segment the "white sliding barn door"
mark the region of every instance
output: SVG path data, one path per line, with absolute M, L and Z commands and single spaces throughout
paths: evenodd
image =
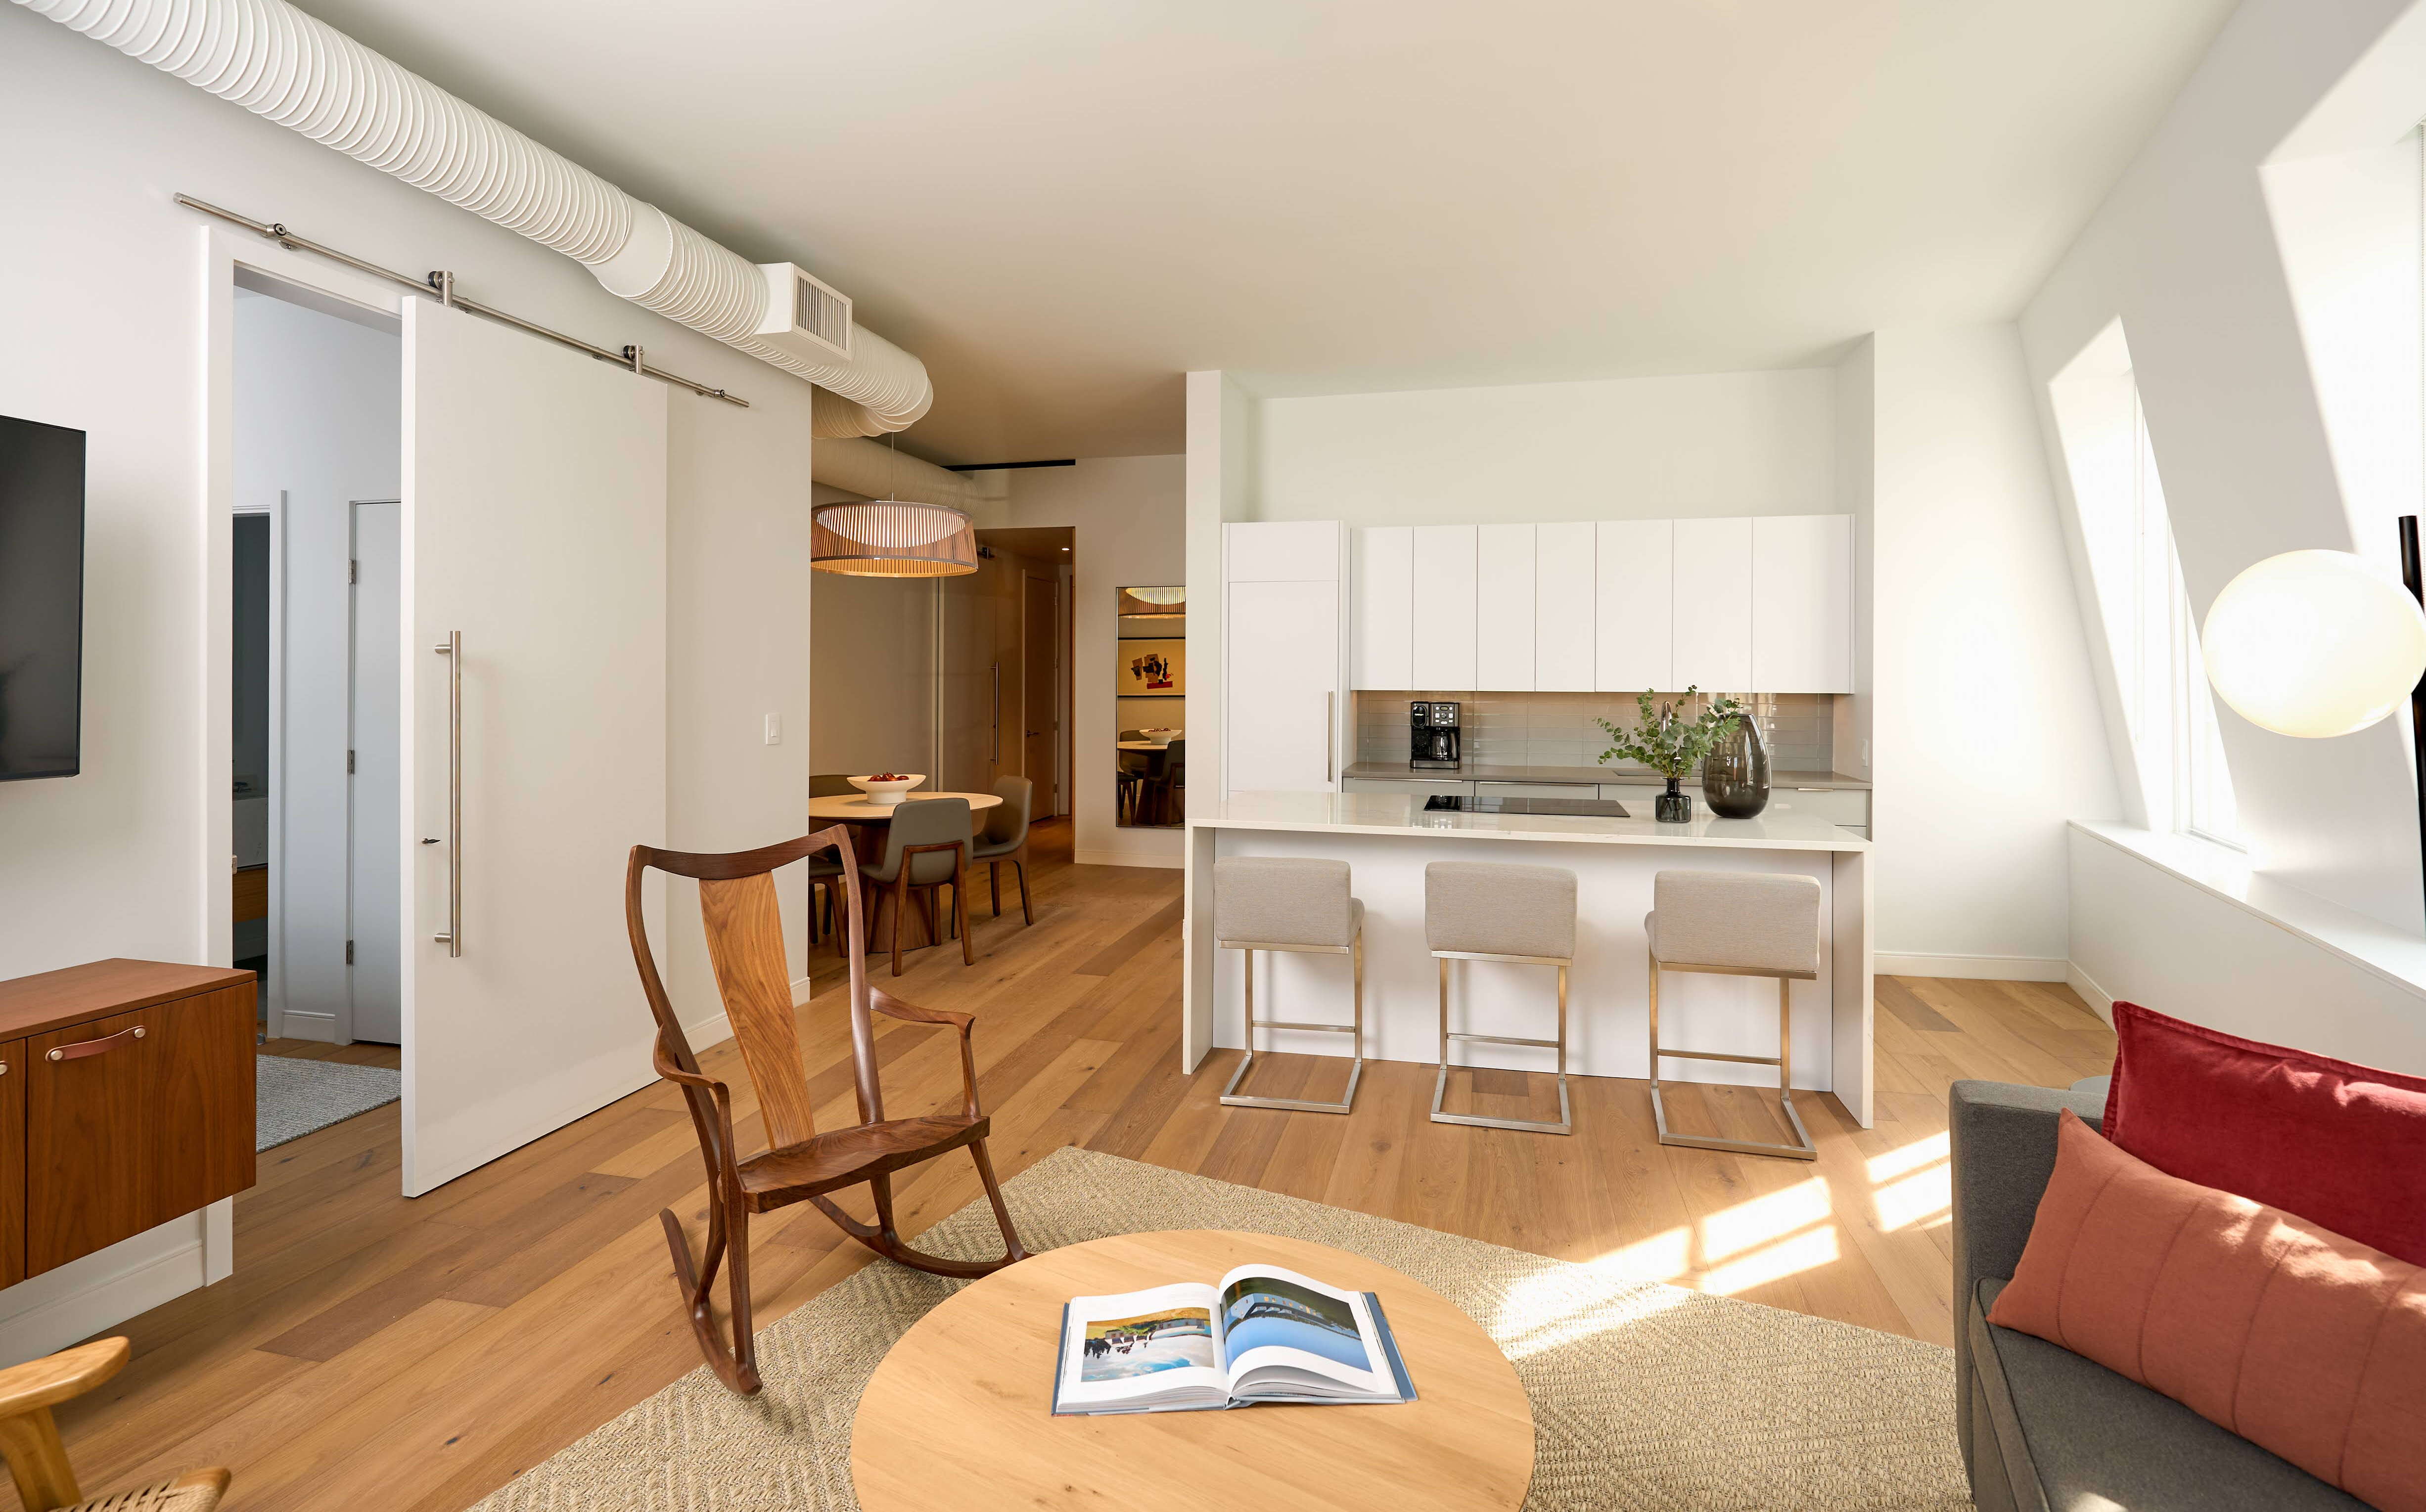
M 623 877 L 629 845 L 663 843 L 666 813 L 666 392 L 661 384 L 488 321 L 415 298 L 405 302 L 404 657 L 406 819 L 402 1149 L 403 1191 L 418 1196 L 648 1083 L 652 1024 L 639 995 L 623 924 Z M 461 675 L 461 846 L 449 843 L 450 681 Z M 449 931 L 449 864 L 461 866 L 460 954 L 432 938 Z M 460 659 L 432 650 L 460 633 Z

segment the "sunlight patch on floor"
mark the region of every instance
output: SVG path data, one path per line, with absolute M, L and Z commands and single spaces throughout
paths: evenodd
M 1932 1228 L 1949 1219 L 1950 1207 L 1949 1135 L 1941 1132 L 1868 1160 L 1868 1171 L 1873 1184 L 1872 1202 L 1881 1230 L 1894 1231 L 1916 1227 Z
M 1763 1246 L 1831 1217 L 1830 1188 L 1824 1178 L 1814 1178 L 1780 1191 L 1751 1199 L 1708 1216 L 1701 1224 L 1702 1257 L 1705 1262 L 1722 1260 Z
M 1840 1249 L 1833 1224 L 1807 1230 L 1707 1271 L 1701 1279 L 1702 1290 L 1722 1295 L 1734 1295 L 1836 1261 Z
M 1690 1267 L 1690 1232 L 1681 1227 L 1601 1256 L 1513 1283 L 1487 1326 L 1491 1334 L 1512 1359 L 1520 1359 L 1610 1329 L 1622 1327 L 1681 1304 L 1689 1293 L 1661 1283 L 1684 1275 Z

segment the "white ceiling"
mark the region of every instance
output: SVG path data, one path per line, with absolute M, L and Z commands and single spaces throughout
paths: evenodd
M 755 259 L 798 261 L 855 297 L 863 322 L 926 359 L 939 399 L 910 440 L 944 461 L 1170 452 L 1182 446 L 1182 372 L 1226 367 L 1267 393 L 1348 392 L 1810 364 L 1882 326 L 2011 318 L 2113 181 L 2231 8 L 2231 0 L 726 0 L 713 7 L 650 0 L 303 0 L 308 9 Z

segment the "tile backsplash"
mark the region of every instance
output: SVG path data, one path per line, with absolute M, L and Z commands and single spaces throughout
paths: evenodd
M 1467 764 L 1520 766 L 1593 766 L 1609 741 L 1595 720 L 1603 717 L 1624 729 L 1637 718 L 1634 695 L 1609 693 L 1494 693 L 1367 690 L 1355 693 L 1358 761 L 1403 764 L 1408 759 L 1409 702 L 1452 700 L 1461 704 L 1463 759 Z M 1834 771 L 1834 696 L 1821 694 L 1743 695 L 1757 720 L 1774 769 L 1789 771 Z M 1688 713 L 1696 713 L 1706 700 L 1699 696 L 1685 706 Z M 1680 694 L 1658 694 L 1660 701 L 1681 700 Z M 1618 765 L 1611 770 L 1637 773 L 1642 769 Z

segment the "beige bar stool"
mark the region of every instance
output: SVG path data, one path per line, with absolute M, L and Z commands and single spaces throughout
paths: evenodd
M 1569 974 L 1575 951 L 1577 880 L 1572 872 L 1551 867 L 1497 863 L 1433 862 L 1426 867 L 1426 929 L 1428 945 L 1439 964 L 1440 1063 L 1431 1118 L 1434 1122 L 1567 1134 L 1573 1131 L 1566 1068 Z M 1561 1112 L 1555 1123 L 1444 1113 L 1443 1109 L 1452 1040 L 1556 1049 Z M 1557 968 L 1558 1036 L 1551 1040 L 1450 1031 L 1448 984 L 1453 960 L 1503 961 Z
M 1364 905 L 1350 895 L 1350 869 L 1348 862 L 1310 859 L 1237 858 L 1217 861 L 1214 870 L 1214 930 L 1217 947 L 1244 952 L 1244 1056 L 1219 1099 L 1225 1105 L 1346 1114 L 1350 1111 L 1361 1074 L 1364 965 L 1362 934 Z M 1254 1034 L 1259 1027 L 1350 1034 L 1353 1057 L 1346 1092 L 1338 1102 L 1240 1095 L 1237 1092 L 1255 1058 Z M 1350 1025 L 1261 1019 L 1255 1017 L 1253 955 L 1258 950 L 1350 956 L 1353 984 L 1353 1020 Z
M 1658 1140 L 1661 1144 L 1813 1160 L 1818 1152 L 1790 1098 L 1790 981 L 1818 978 L 1820 882 L 1805 876 L 1661 870 L 1654 878 L 1654 911 L 1643 921 L 1649 940 L 1650 1082 Z M 1668 1049 L 1661 1043 L 1658 1012 L 1661 970 L 1776 977 L 1779 990 L 1779 1051 L 1773 1057 Z M 1779 1104 L 1800 1143 L 1788 1145 L 1676 1134 L 1669 1130 L 1660 1087 L 1660 1062 L 1663 1056 L 1775 1066 L 1779 1070 Z

